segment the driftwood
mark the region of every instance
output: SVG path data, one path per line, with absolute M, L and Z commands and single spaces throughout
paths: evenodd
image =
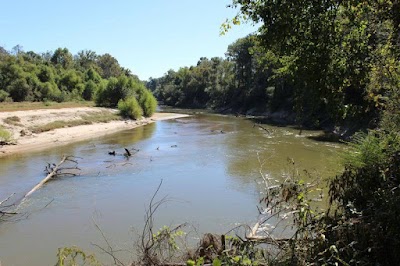
M 273 133 L 268 129 L 259 124 L 255 123 L 253 126 L 253 128 L 256 126 L 265 131 L 269 134 Z
M 45 171 L 47 171 L 47 176 L 40 182 L 27 193 L 25 194 L 23 198 L 25 198 L 29 196 L 41 187 L 47 182 L 54 177 L 64 175 L 70 175 L 75 176 L 76 174 L 69 172 L 64 172 L 67 170 L 80 170 L 80 169 L 76 167 L 68 168 L 61 167 L 62 164 L 68 161 L 77 164 L 77 161 L 72 159 L 74 157 L 70 156 L 64 156 L 61 161 L 57 164 L 47 165 Z
M 131 156 L 131 152 L 126 148 L 125 149 L 126 153 L 124 154 L 129 157 Z
M 12 194 L 5 199 L 1 201 L 0 202 L 0 217 L 4 215 L 13 215 L 18 213 L 14 212 L 10 212 L 6 211 L 6 209 L 13 205 L 4 206 L 3 204 L 8 201 L 11 197 L 15 195 L 15 193 Z
M 257 222 L 251 229 L 249 233 L 245 236 L 247 240 L 251 241 L 267 243 L 268 244 L 274 244 L 279 246 L 288 242 L 289 240 L 290 239 L 282 238 L 275 238 L 271 236 L 266 235 L 266 236 L 257 235 L 257 230 L 259 229 L 260 223 L 261 222 Z
M 2 206 L 1 205 L 7 201 L 13 196 L 16 194 L 14 193 L 13 193 L 5 199 L 1 201 L 0 202 L 0 207 L 4 207 Z

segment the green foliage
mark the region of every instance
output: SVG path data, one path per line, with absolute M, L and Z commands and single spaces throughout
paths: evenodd
M 67 247 L 63 248 L 58 248 L 57 261 L 56 266 L 74 266 L 83 265 L 98 266 L 102 265 L 101 263 L 97 261 L 94 255 L 88 255 L 83 251 L 80 249 L 76 247 Z
M 3 90 L 0 90 L 0 102 L 2 102 L 6 101 L 7 97 L 8 99 L 9 93 Z
M 182 230 L 173 230 L 169 227 L 167 226 L 163 226 L 157 233 L 153 234 L 153 241 L 158 244 L 156 244 L 157 248 L 162 250 L 163 252 L 167 252 L 171 253 L 171 254 L 179 249 L 178 245 L 176 241 L 176 238 L 181 237 L 185 234 Z
M 110 78 L 106 86 L 100 89 L 99 90 L 96 97 L 96 104 L 100 106 L 111 107 L 116 107 L 119 101 L 120 100 L 134 95 L 136 85 L 137 85 L 136 81 L 131 78 L 125 76 L 121 76 L 117 78 Z
M 122 68 L 120 67 L 118 62 L 114 57 L 107 53 L 97 58 L 96 63 L 99 68 L 100 73 L 102 77 L 107 79 L 111 77 L 117 77 L 123 74 Z
M 399 254 L 394 251 L 399 249 L 400 245 L 397 240 L 400 236 L 400 227 L 397 219 L 400 212 L 400 195 L 398 190 L 400 177 L 400 137 L 398 132 L 386 132 L 382 131 L 371 131 L 368 135 L 358 136 L 351 146 L 353 156 L 347 158 L 345 171 L 331 182 L 330 187 L 331 202 L 338 206 L 332 224 L 334 229 L 331 238 L 337 239 L 339 252 L 346 261 L 359 263 L 365 265 L 393 265 L 400 260 Z
M 85 83 L 85 86 L 82 95 L 83 99 L 88 101 L 92 100 L 98 89 L 98 87 L 96 83 L 91 80 L 89 80 L 89 81 Z
M 56 49 L 53 55 L 50 60 L 51 62 L 52 63 L 57 66 L 61 66 L 62 68 L 67 69 L 71 67 L 73 62 L 73 57 L 72 55 L 67 48 L 59 48 L 57 49 Z
M 395 95 L 400 85 L 399 63 L 400 49 L 398 43 L 399 20 L 397 15 L 398 5 L 392 1 L 322 1 L 318 2 L 306 1 L 296 4 L 289 1 L 260 0 L 233 0 L 232 6 L 240 10 L 239 14 L 231 20 L 231 24 L 240 24 L 240 20 L 249 20 L 261 25 L 258 34 L 239 39 L 227 48 L 226 59 L 216 58 L 201 58 L 196 66 L 183 67 L 177 71 L 170 70 L 162 78 L 150 80 L 147 85 L 155 94 L 158 100 L 172 106 L 196 108 L 210 108 L 245 113 L 249 110 L 262 114 L 277 111 L 296 112 L 297 123 L 312 127 L 347 127 L 350 134 L 367 127 L 376 127 L 384 109 L 396 107 L 387 103 L 389 99 Z M 230 29 L 230 24 L 224 24 L 225 30 Z
M 139 103 L 143 111 L 143 115 L 146 117 L 149 117 L 153 115 L 156 110 L 157 106 L 157 101 L 150 91 L 146 90 L 142 90 L 142 92 L 139 96 Z
M 10 132 L 0 125 L 0 143 L 8 143 L 12 140 L 12 136 L 11 132 Z
M 135 97 L 131 96 L 132 97 L 129 97 L 124 100 L 121 99 L 118 103 L 118 108 L 122 116 L 127 117 L 133 119 L 140 119 L 143 114 L 143 111 Z
M 129 70 L 121 67 L 116 59 L 108 54 L 98 56 L 94 51 L 80 51 L 74 58 L 67 48 L 58 48 L 54 53 L 48 52 L 41 55 L 35 53 L 31 51 L 25 52 L 19 47 L 16 46 L 16 53 L 12 54 L 4 53 L 0 53 L 0 102 L 9 101 L 43 101 L 50 100 L 60 102 L 71 100 L 89 100 L 96 99 L 97 105 L 112 107 L 116 107 L 118 101 L 132 95 L 139 96 L 138 92 L 143 85 L 136 76 L 132 75 Z M 145 101 L 148 107 L 149 113 L 153 110 L 154 101 Z M 104 80 L 101 75 L 106 78 Z

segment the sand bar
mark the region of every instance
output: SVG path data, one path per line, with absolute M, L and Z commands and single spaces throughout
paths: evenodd
M 180 118 L 188 116 L 184 114 L 168 113 L 155 113 L 152 117 L 134 121 L 136 120 L 113 121 L 105 123 L 98 123 L 87 125 L 82 125 L 64 128 L 60 128 L 45 132 L 35 134 L 30 132 L 30 129 L 36 126 L 45 124 L 60 120 L 65 121 L 79 119 L 84 115 L 91 114 L 94 112 L 117 112 L 116 110 L 94 107 L 79 107 L 79 108 L 45 109 L 22 111 L 4 112 L 0 112 L 0 124 L 13 134 L 13 141 L 16 145 L 6 145 L 0 146 L 0 158 L 15 154 L 52 148 L 78 141 L 86 140 L 99 137 L 120 131 L 127 130 L 157 121 Z M 3 120 L 10 117 L 18 117 L 19 121 L 14 124 L 5 123 Z

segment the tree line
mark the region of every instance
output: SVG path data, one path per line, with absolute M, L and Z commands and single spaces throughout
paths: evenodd
M 229 46 L 224 58 L 200 58 L 197 65 L 168 71 L 163 77 L 149 80 L 147 87 L 154 92 L 157 98 L 168 105 L 192 108 L 207 108 L 223 111 L 269 115 L 274 112 L 285 111 L 293 114 L 296 123 L 306 125 L 310 127 L 339 126 L 356 129 L 376 127 L 380 116 L 390 100 L 398 81 L 398 59 L 399 37 L 397 4 L 387 1 L 361 3 L 348 1 L 318 1 L 314 3 L 302 3 L 298 9 L 294 3 L 276 3 L 268 1 L 234 1 L 232 5 L 240 8 L 241 12 L 229 23 L 223 25 L 223 31 L 228 29 L 234 23 L 238 24 L 242 18 L 261 24 L 260 30 L 254 34 L 238 40 Z M 274 6 L 269 8 L 264 5 Z
M 116 107 L 119 101 L 134 97 L 138 103 L 139 113 L 148 116 L 152 114 L 155 110 L 157 103 L 154 97 L 136 75 L 132 74 L 130 70 L 121 66 L 116 59 L 108 53 L 100 55 L 91 50 L 80 50 L 76 55 L 72 55 L 67 48 L 58 48 L 53 52 L 49 51 L 39 54 L 32 51 L 25 52 L 19 44 L 9 52 L 0 46 L 0 102 L 15 101 L 52 101 L 61 102 L 75 100 L 95 101 L 98 106 Z
M 306 0 L 302 1 L 248 0 L 232 0 L 231 6 L 239 10 L 238 15 L 222 26 L 223 32 L 244 21 L 261 25 L 257 33 L 237 41 L 227 48 L 226 58 L 201 58 L 196 66 L 182 68 L 177 71 L 171 70 L 159 79 L 151 79 L 147 85 L 161 101 L 169 105 L 184 107 L 203 107 L 244 113 L 253 110 L 263 113 L 285 110 L 294 112 L 298 124 L 313 126 L 329 125 L 333 128 L 350 128 L 364 132 L 353 135 L 348 154 L 344 158 L 344 172 L 329 180 L 329 209 L 320 213 L 312 210 L 301 189 L 305 184 L 303 180 L 290 185 L 290 194 L 298 209 L 293 215 L 297 222 L 296 234 L 289 240 L 289 245 L 271 265 L 397 265 L 400 261 L 400 224 L 397 219 L 400 213 L 400 9 L 400 1 Z M 287 191 L 282 191 L 285 205 L 289 200 Z

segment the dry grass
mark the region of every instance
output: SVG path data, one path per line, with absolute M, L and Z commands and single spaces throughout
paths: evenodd
M 102 111 L 100 112 L 92 112 L 85 115 L 82 115 L 80 119 L 63 121 L 64 120 L 59 120 L 46 124 L 34 127 L 29 129 L 34 133 L 39 133 L 53 130 L 58 128 L 73 127 L 81 125 L 87 125 L 95 123 L 105 123 L 116 120 L 123 120 L 117 113 L 113 113 L 106 111 Z
M 72 108 L 79 107 L 91 107 L 95 106 L 95 103 L 91 101 L 82 101 L 78 102 L 64 102 L 60 103 L 54 102 L 4 102 L 0 104 L 0 112 L 17 111 L 27 110 L 48 109 Z
M 21 121 L 21 119 L 17 116 L 10 116 L 12 117 L 8 117 L 4 119 L 3 118 L 3 122 L 10 125 L 18 126 L 22 126 Z

